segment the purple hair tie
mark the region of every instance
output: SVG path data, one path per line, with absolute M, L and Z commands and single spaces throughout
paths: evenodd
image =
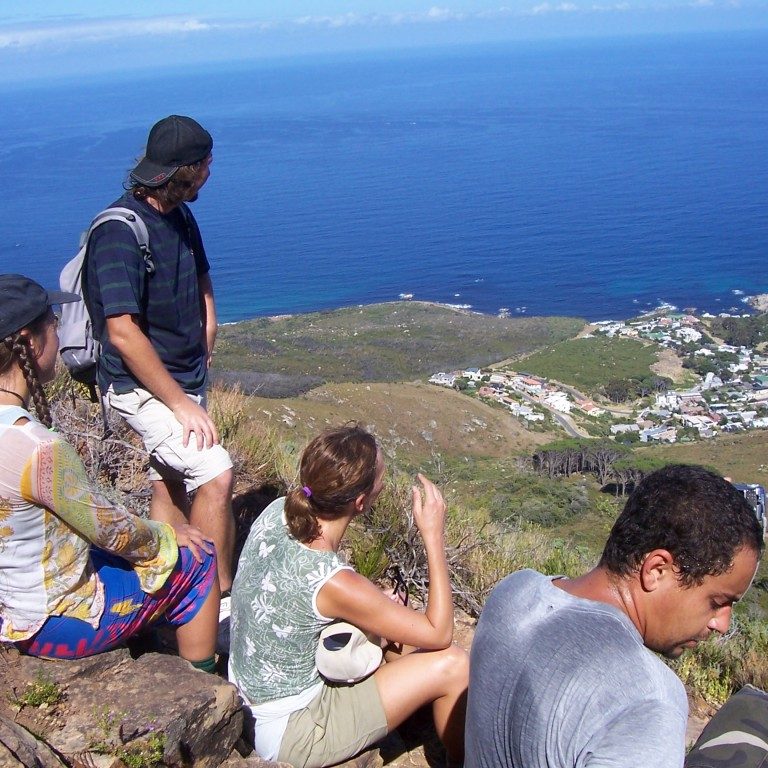
M 308 499 L 312 497 L 312 492 L 310 487 L 306 485 L 302 487 L 303 494 L 304 493 Z

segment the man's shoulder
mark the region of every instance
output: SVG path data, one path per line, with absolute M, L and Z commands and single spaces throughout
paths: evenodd
M 574 596 L 553 584 L 553 578 L 531 570 L 525 570 L 510 575 L 499 583 L 487 601 L 478 626 L 481 639 L 487 635 L 489 643 L 507 645 L 517 654 L 579 658 L 581 670 L 572 670 L 573 674 L 597 674 L 602 668 L 626 670 L 632 667 L 640 667 L 657 682 L 666 686 L 673 685 L 677 678 L 658 658 L 645 647 L 641 636 L 628 618 L 617 608 L 606 603 Z M 503 629 L 514 625 L 516 631 L 512 636 Z

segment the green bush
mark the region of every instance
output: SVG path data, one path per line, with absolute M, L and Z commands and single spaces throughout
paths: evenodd
M 513 520 L 532 523 L 547 527 L 558 526 L 585 512 L 589 503 L 587 490 L 584 484 L 567 483 L 560 480 L 529 474 L 520 473 L 500 480 L 496 486 L 490 509 L 491 519 L 498 521 L 506 521 Z
M 750 684 L 762 689 L 768 688 L 768 624 L 763 620 L 738 615 L 734 620 L 728 635 L 724 637 L 713 637 L 692 649 L 676 660 L 668 662 L 696 698 L 710 706 L 719 706 L 733 693 L 745 685 Z

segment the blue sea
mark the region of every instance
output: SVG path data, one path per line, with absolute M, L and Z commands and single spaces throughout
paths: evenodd
M 507 307 L 511 314 L 564 314 L 596 319 L 633 316 L 661 302 L 712 311 L 743 310 L 743 295 L 768 291 L 768 33 L 557 41 L 275 60 L 77 80 L 55 79 L 0 87 L 0 163 L 3 200 L 0 209 L 0 267 L 52 284 L 93 214 L 116 198 L 153 121 L 169 113 L 192 114 L 215 138 L 213 175 L 193 207 L 206 241 L 222 321 L 393 300 L 403 293 L 418 299 L 465 305 L 490 314 Z

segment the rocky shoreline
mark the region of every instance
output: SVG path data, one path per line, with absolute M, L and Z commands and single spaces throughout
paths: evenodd
M 768 294 L 758 294 L 756 295 L 747 297 L 746 303 L 758 312 L 764 312 L 768 311 Z

